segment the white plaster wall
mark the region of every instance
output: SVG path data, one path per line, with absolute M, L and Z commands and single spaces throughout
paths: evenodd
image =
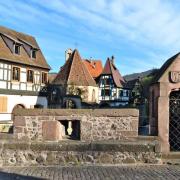
M 6 82 L 4 81 L 0 81 L 0 88 L 4 88 L 5 90 L 6 86 Z
M 10 70 L 8 74 L 9 74 L 8 77 L 9 82 L 11 79 L 11 73 Z
M 26 84 L 25 83 L 21 83 L 21 90 L 26 90 Z
M 35 106 L 33 105 L 39 104 L 44 106 L 44 108 L 47 108 L 47 101 L 46 97 L 30 96 L 11 95 L 9 95 L 1 94 L 0 96 L 7 96 L 8 100 L 7 105 L 8 106 L 7 109 L 7 113 L 0 113 L 0 121 L 12 120 L 11 119 L 11 114 L 13 109 L 17 104 L 21 104 L 22 105 L 26 107 L 24 108 L 31 108 Z
M 26 73 L 22 73 L 21 71 L 20 80 L 22 82 L 26 82 Z
M 3 79 L 3 69 L 0 69 L 0 79 Z
M 28 83 L 27 85 L 27 89 L 28 91 L 32 91 L 33 89 L 32 88 L 32 84 Z
M 0 113 L 0 121 L 11 121 L 11 113 Z
M 8 72 L 5 68 L 4 73 L 4 80 L 7 80 L 7 72 Z
M 17 82 L 13 82 L 12 85 L 12 89 L 15 90 L 19 90 L 19 84 L 21 83 Z

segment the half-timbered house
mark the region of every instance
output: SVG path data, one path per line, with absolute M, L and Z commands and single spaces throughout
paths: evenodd
M 129 90 L 130 89 L 126 88 L 126 83 L 124 79 L 117 68 L 114 63 L 114 57 L 111 58 L 113 59 L 108 58 L 106 62 L 102 73 L 101 74 L 99 82 L 99 101 L 100 101 L 102 105 L 113 106 L 125 105 L 128 104 L 129 100 Z
M 50 69 L 50 67 L 47 63 L 43 55 L 41 50 L 36 41 L 35 38 L 26 34 L 17 32 L 13 30 L 0 26 L 0 121 L 7 120 L 11 120 L 12 112 L 16 107 L 26 108 L 43 107 L 47 107 L 47 100 L 45 96 L 40 92 L 45 85 L 48 79 L 48 72 Z

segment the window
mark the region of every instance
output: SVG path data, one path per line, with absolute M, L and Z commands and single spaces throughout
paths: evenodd
M 27 70 L 27 82 L 33 83 L 34 81 L 34 71 L 30 70 Z
M 109 89 L 105 89 L 105 96 L 110 96 L 110 90 Z
M 42 71 L 41 81 L 43 84 L 47 83 L 47 73 L 43 72 Z
M 20 45 L 16 44 L 14 46 L 14 53 L 19 55 L 20 53 Z
M 123 97 L 123 90 L 121 90 L 119 91 L 120 97 Z
M 16 81 L 20 81 L 20 68 L 18 67 L 13 67 L 12 78 L 12 80 Z
M 110 85 L 111 83 L 111 79 L 105 79 L 105 82 L 104 80 L 105 85 Z
M 126 95 L 128 98 L 129 94 L 128 89 L 126 92 Z
M 36 50 L 32 49 L 31 52 L 31 56 L 32 58 L 36 58 Z
M 110 89 L 102 89 L 101 92 L 101 96 L 110 96 L 110 91 L 111 93 Z
M 104 96 L 104 92 L 105 92 L 103 88 L 101 91 L 101 96 Z
M 116 97 L 117 95 L 117 93 L 115 92 L 113 92 L 113 97 Z

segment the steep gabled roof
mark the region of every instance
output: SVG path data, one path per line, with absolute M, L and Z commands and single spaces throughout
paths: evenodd
M 108 58 L 106 62 L 105 66 L 103 70 L 102 75 L 112 75 L 114 82 L 117 88 L 118 87 L 123 87 L 125 83 L 125 81 L 123 77 L 121 75 L 119 71 L 114 64 L 113 60 L 111 60 Z
M 154 83 L 158 82 L 168 68 L 178 57 L 179 55 L 180 57 L 180 53 L 177 53 L 177 54 L 168 59 L 162 66 L 158 71 L 153 81 L 153 83 Z
M 0 60 L 16 63 L 33 66 L 36 67 L 47 69 L 49 70 L 50 68 L 43 55 L 34 37 L 28 35 L 23 33 L 17 32 L 13 30 L 0 26 Z M 15 55 L 9 47 L 6 41 L 7 40 L 7 38 L 10 43 L 12 40 L 11 46 L 13 43 L 13 42 L 17 43 L 21 45 L 21 50 L 20 55 Z M 36 55 L 36 59 L 32 59 L 27 53 L 24 47 L 26 43 L 30 45 L 37 50 Z
M 97 86 L 96 83 L 90 74 L 83 62 L 78 51 L 78 50 L 75 49 L 70 57 L 66 62 L 61 68 L 59 72 L 56 77 L 52 83 L 54 84 L 67 85 L 87 86 Z
M 101 60 L 92 60 L 84 59 L 83 62 L 87 68 L 92 77 L 95 79 L 98 77 L 99 77 L 103 70 L 103 68 Z

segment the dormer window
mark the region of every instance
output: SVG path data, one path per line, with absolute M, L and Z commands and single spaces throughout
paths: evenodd
M 18 44 L 14 44 L 14 53 L 19 55 L 20 53 L 20 45 Z
M 35 60 L 36 56 L 36 51 L 37 50 L 33 49 L 31 51 L 31 58 L 34 58 Z

